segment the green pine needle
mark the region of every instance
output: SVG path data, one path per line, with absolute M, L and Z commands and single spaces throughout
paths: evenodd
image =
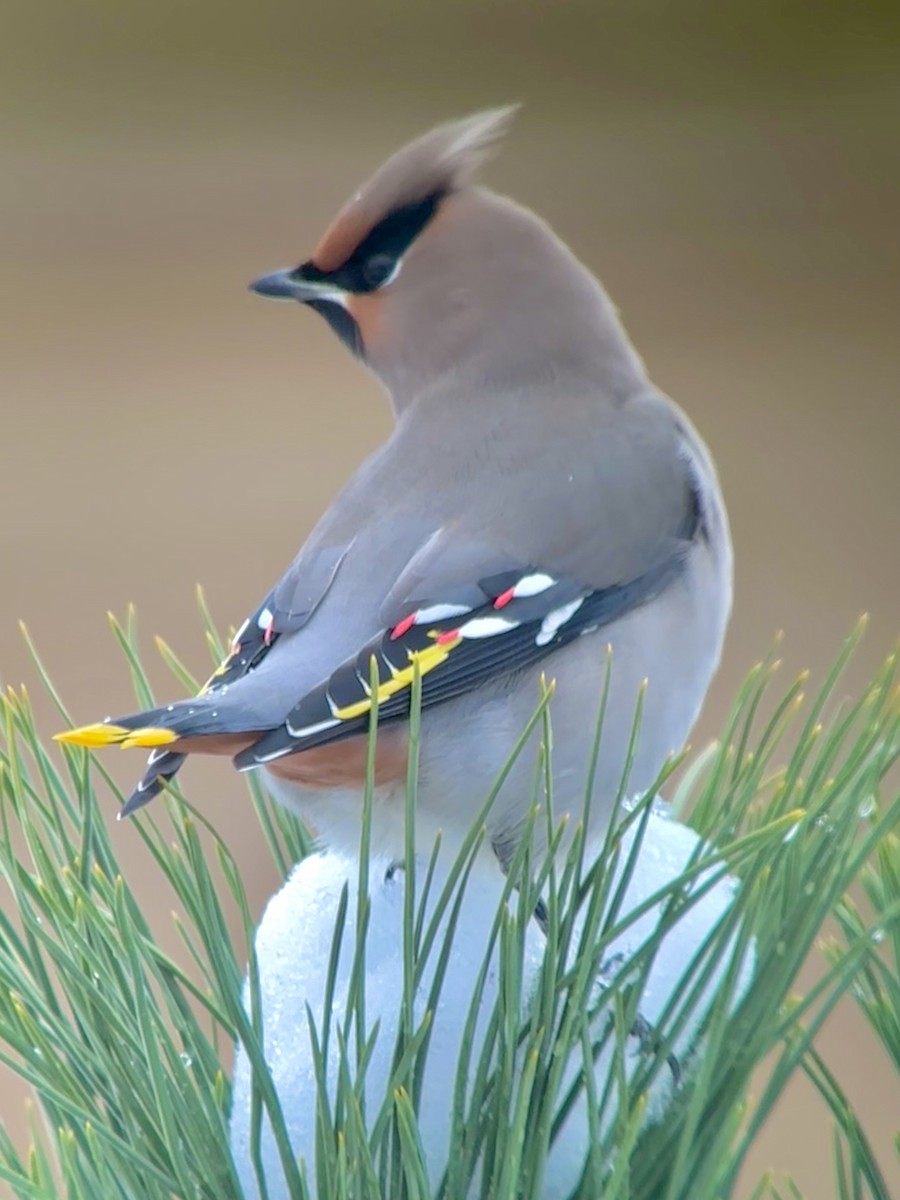
M 260 1176 L 262 1122 L 272 1127 L 292 1196 L 340 1200 L 447 1200 L 539 1197 L 553 1138 L 585 1089 L 593 1135 L 578 1198 L 594 1200 L 720 1200 L 731 1195 L 748 1150 L 789 1080 L 802 1069 L 835 1118 L 834 1173 L 837 1196 L 888 1200 L 884 1172 L 842 1087 L 815 1047 L 815 1036 L 841 996 L 852 994 L 900 1072 L 900 799 L 891 783 L 900 748 L 896 663 L 891 656 L 858 698 L 833 707 L 836 684 L 863 630 L 859 626 L 813 701 L 802 702 L 803 679 L 772 700 L 772 658 L 750 672 L 717 744 L 687 763 L 673 802 L 706 839 L 684 871 L 634 913 L 621 904 L 656 794 L 673 765 L 638 804 L 626 805 L 627 783 L 597 863 L 586 853 L 584 822 L 556 822 L 552 794 L 552 686 L 548 686 L 513 756 L 522 753 L 533 729 L 542 733 L 530 822 L 540 821 L 552 852 L 537 861 L 526 836 L 515 854 L 473 992 L 455 1080 L 447 1080 L 453 1131 L 447 1168 L 435 1191 L 429 1184 L 417 1118 L 431 1034 L 464 892 L 498 780 L 437 896 L 433 861 L 404 892 L 402 1008 L 388 1085 L 374 1107 L 364 1087 L 379 1029 L 366 1023 L 366 923 L 374 745 L 363 803 L 356 935 L 347 935 L 347 891 L 336 920 L 325 996 L 334 996 L 339 957 L 354 963 L 343 1025 L 313 1030 L 318 1119 L 316 1162 L 296 1163 L 262 1047 L 260 983 L 249 904 L 235 859 L 209 820 L 174 787 L 131 823 L 175 915 L 182 951 L 175 958 L 162 951 L 119 866 L 106 822 L 120 797 L 100 760 L 72 746 L 50 754 L 38 735 L 25 689 L 5 695 L 0 743 L 0 877 L 6 896 L 0 915 L 0 1060 L 30 1085 L 43 1120 L 22 1147 L 0 1128 L 0 1177 L 16 1198 L 240 1200 L 227 1134 L 230 1087 L 223 1063 L 238 1039 L 254 1067 L 252 1154 Z M 742 881 L 736 900 L 688 964 L 634 1071 L 625 1069 L 642 989 L 660 943 L 697 900 L 727 874 Z M 265 842 L 283 876 L 313 845 L 302 825 L 270 802 L 254 777 L 249 787 Z M 670 1073 L 672 1048 L 700 1012 L 702 1032 L 689 1070 L 659 1125 L 644 1120 L 649 1091 Z M 660 905 L 657 931 L 597 989 L 610 946 L 641 913 Z M 540 894 L 546 906 L 546 953 L 531 995 L 524 992 L 526 932 Z M 124 624 L 110 618 L 141 704 L 153 703 L 130 611 Z M 797 972 L 831 917 L 838 931 L 825 945 L 826 972 L 805 996 L 793 993 Z M 405 877 L 412 883 L 419 706 L 413 705 Z M 476 1019 L 494 949 L 499 955 L 501 987 L 476 1041 Z M 195 687 L 193 676 L 164 642 L 159 652 L 182 687 Z M 793 1184 L 764 1178 L 753 1197 L 800 1197 Z M 65 721 L 68 713 L 29 641 L 39 677 Z M 223 650 L 200 593 L 201 614 L 214 658 Z M 337 1088 L 325 1087 L 333 1037 L 340 1064 Z M 774 1064 L 758 1097 L 750 1084 L 764 1059 Z M 608 1046 L 613 1066 L 600 1078 L 593 1064 Z M 636 830 L 630 858 L 623 862 L 623 832 Z M 241 992 L 248 953 L 248 1009 Z M 602 721 L 609 672 L 598 696 Z

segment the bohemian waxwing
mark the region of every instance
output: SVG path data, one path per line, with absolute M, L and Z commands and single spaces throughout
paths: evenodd
M 122 811 L 129 814 L 154 796 L 190 753 L 232 754 L 239 769 L 265 768 L 273 795 L 308 819 L 325 840 L 356 851 L 370 709 L 369 674 L 373 655 L 380 675 L 373 842 L 382 853 L 402 853 L 410 686 L 415 662 L 423 680 L 416 837 L 428 851 L 438 828 L 450 839 L 466 831 L 539 702 L 541 675 L 554 680 L 552 765 L 556 811 L 581 808 L 610 644 L 612 663 L 591 817 L 601 829 L 619 787 L 642 680 L 648 682 L 628 786 L 632 794 L 649 787 L 668 754 L 682 748 L 718 662 L 730 606 L 732 557 L 726 516 L 709 453 L 683 413 L 651 384 L 603 288 L 545 223 L 528 210 L 473 183 L 475 173 L 508 125 L 513 109 L 501 109 L 441 126 L 394 154 L 341 210 L 306 263 L 259 278 L 253 291 L 313 307 L 387 388 L 397 422 L 389 440 L 361 467 L 324 515 L 287 571 L 235 635 L 230 654 L 196 698 L 57 735 L 75 744 L 153 747 L 146 774 Z M 514 846 L 534 793 L 535 753 L 521 753 L 492 807 L 487 832 L 501 861 Z

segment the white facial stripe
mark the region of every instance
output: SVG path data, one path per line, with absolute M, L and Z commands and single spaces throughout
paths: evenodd
M 438 603 L 416 610 L 414 623 L 418 625 L 440 621 L 471 612 L 471 606 L 449 603 Z
M 523 598 L 535 596 L 545 591 L 556 583 L 556 579 L 545 573 L 539 572 L 524 577 L 518 581 L 513 590 L 515 598 Z
M 485 616 L 467 622 L 459 628 L 458 632 L 463 639 L 471 639 L 486 638 L 505 633 L 517 627 L 519 623 L 496 616 Z
M 542 646 L 548 644 L 556 634 L 561 626 L 567 622 L 582 605 L 584 597 L 574 600 L 550 612 L 544 619 L 535 640 L 537 645 Z
M 396 262 L 392 271 L 380 286 L 378 290 L 388 286 L 396 280 L 402 268 L 402 260 L 399 258 Z
M 312 285 L 315 289 L 314 294 L 311 290 L 304 298 L 305 303 L 311 300 L 334 303 L 346 309 L 350 295 L 338 287 L 330 286 L 326 283 Z M 273 297 L 277 299 L 283 298 L 289 300 L 296 299 L 287 293 L 284 297 Z

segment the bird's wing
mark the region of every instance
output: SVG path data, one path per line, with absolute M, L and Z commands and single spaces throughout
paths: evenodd
M 303 549 L 276 585 L 257 608 L 244 621 L 233 638 L 228 654 L 202 688 L 200 696 L 219 691 L 256 669 L 282 634 L 295 632 L 306 624 L 326 595 L 352 542 L 328 543 Z
M 60 734 L 58 740 L 88 746 L 102 746 L 111 743 L 152 746 L 146 769 L 119 814 L 125 817 L 150 802 L 177 774 L 188 756 L 168 747 L 189 732 L 203 735 L 234 732 L 242 724 L 223 705 L 221 721 L 215 703 L 236 683 L 253 672 L 266 657 L 280 638 L 303 627 L 324 599 L 352 542 L 312 542 L 303 548 L 273 589 L 239 628 L 223 661 L 203 686 L 194 702 L 185 701 L 160 709 L 94 724 Z
M 349 537 L 316 537 L 243 628 L 228 658 L 199 698 L 70 732 L 62 739 L 88 745 L 146 745 L 155 751 L 134 806 L 150 798 L 159 778 L 178 766 L 180 738 L 256 736 L 249 748 L 238 745 L 237 766 L 247 768 L 365 731 L 375 698 L 381 723 L 407 717 L 414 673 L 422 675 L 422 704 L 428 708 L 539 661 L 573 639 L 603 627 L 661 593 L 679 573 L 694 541 L 704 535 L 704 512 L 695 474 L 678 428 L 666 417 L 652 442 L 640 424 L 640 472 L 622 465 L 635 437 L 620 421 L 589 433 L 603 440 L 603 454 L 590 445 L 571 468 L 565 453 L 531 446 L 514 456 L 489 495 L 456 496 L 456 519 L 428 526 L 428 511 L 445 512 L 455 506 L 435 487 L 424 496 L 415 537 L 410 537 L 411 517 L 397 506 L 405 491 L 394 477 L 364 479 L 365 500 L 375 489 L 385 502 L 374 508 L 355 499 L 356 509 L 342 526 L 356 531 L 349 554 Z M 320 682 L 310 687 L 305 642 L 323 666 Z M 376 696 L 369 694 L 371 662 L 377 671 Z M 304 683 L 291 695 L 295 675 L 305 675 Z M 331 662 L 326 651 L 333 641 L 336 651 Z M 364 619 L 352 606 L 363 603 Z M 376 514 L 368 523 L 361 512 Z
M 434 586 L 427 572 L 428 562 L 441 563 L 444 549 L 460 563 L 458 531 L 436 534 L 411 561 L 385 607 L 402 615 L 302 697 L 276 727 L 260 731 L 256 742 L 236 756 L 236 764 L 244 770 L 366 730 L 375 696 L 380 723 L 407 718 L 415 673 L 422 678 L 422 707 L 430 707 L 476 688 L 492 678 L 530 666 L 576 638 L 599 629 L 658 594 L 680 570 L 684 556 L 673 555 L 637 577 L 598 590 L 572 577 L 559 577 L 540 564 L 511 565 L 508 554 L 500 552 L 483 559 L 484 546 L 466 574 L 451 580 L 439 569 Z M 126 807 L 127 812 L 150 799 L 160 774 L 170 778 L 179 765 L 178 742 L 182 738 L 244 734 L 255 731 L 238 705 L 223 702 L 215 690 L 197 699 L 110 720 L 60 735 L 62 740 L 93 746 L 112 744 L 153 748 L 145 783 Z M 374 697 L 370 685 L 372 664 L 378 676 Z M 399 598 L 408 589 L 407 603 Z
M 467 515 L 434 531 L 399 571 L 380 608 L 381 631 L 301 698 L 282 722 L 236 756 L 236 765 L 245 769 L 366 730 L 376 698 L 380 723 L 407 717 L 414 674 L 421 675 L 423 709 L 472 691 L 491 679 L 534 664 L 576 638 L 602 628 L 660 594 L 681 572 L 694 542 L 706 536 L 705 509 L 698 469 L 681 428 L 667 409 L 651 398 L 659 419 L 637 412 L 634 427 L 621 419 L 591 434 L 603 438 L 603 447 L 587 449 L 587 469 L 572 469 L 565 455 L 535 454 L 530 488 L 511 472 L 494 489 L 494 511 L 485 514 L 473 504 Z M 633 467 L 637 443 L 642 470 L 625 469 L 622 459 Z M 374 697 L 369 686 L 373 664 L 378 677 Z M 520 467 L 530 459 L 521 452 L 514 461 Z
M 317 686 L 304 695 L 281 723 L 235 757 L 238 768 L 247 769 L 367 730 L 375 700 L 379 724 L 408 717 L 414 677 L 420 675 L 424 709 L 475 689 L 490 679 L 533 665 L 573 639 L 601 628 L 659 593 L 682 567 L 683 553 L 655 563 L 639 576 L 598 590 L 576 578 L 558 576 L 540 564 L 514 564 L 503 551 L 479 558 L 464 575 L 446 572 L 446 558 L 460 560 L 460 543 L 455 532 L 439 532 L 416 556 L 391 592 L 383 610 L 391 622 Z M 428 562 L 440 565 L 435 580 L 428 575 Z M 373 693 L 373 669 L 378 679 Z

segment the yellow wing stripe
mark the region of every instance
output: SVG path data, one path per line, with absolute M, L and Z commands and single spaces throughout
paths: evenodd
M 437 642 L 419 651 L 408 651 L 409 665 L 401 669 L 391 667 L 391 677 L 379 685 L 376 695 L 379 705 L 396 694 L 412 686 L 416 668 L 423 677 L 447 660 L 451 651 L 463 640 L 459 636 L 455 640 L 442 643 Z M 370 712 L 372 705 L 372 697 L 367 697 L 362 700 L 335 710 L 333 715 L 340 720 L 351 720 Z

